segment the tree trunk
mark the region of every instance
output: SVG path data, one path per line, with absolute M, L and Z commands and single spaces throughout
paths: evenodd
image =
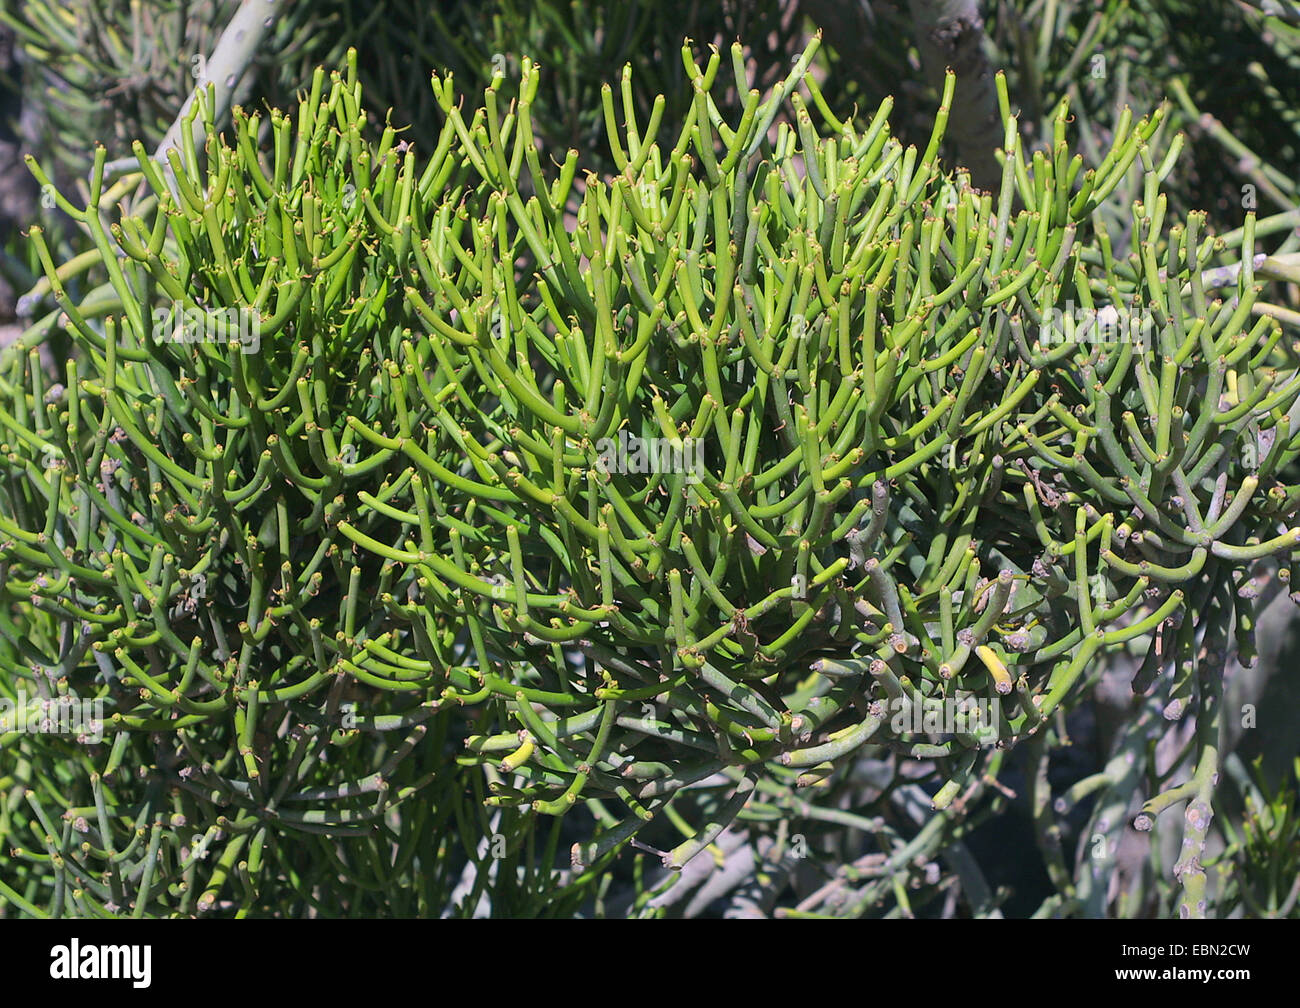
M 954 143 L 960 162 L 970 171 L 972 183 L 980 189 L 996 192 L 1000 186 L 1001 172 L 994 153 L 1003 141 L 1003 130 L 998 109 L 993 70 L 986 51 L 986 42 L 977 0 L 910 0 L 910 9 L 925 72 L 930 84 L 942 91 L 945 70 L 950 67 L 956 74 L 956 87 L 946 135 Z

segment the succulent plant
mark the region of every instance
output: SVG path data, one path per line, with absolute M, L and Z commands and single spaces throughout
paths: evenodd
M 888 99 L 862 128 L 833 114 L 809 72 L 815 40 L 767 97 L 750 88 L 742 48 L 682 62 L 695 97 L 671 149 L 625 94 L 602 93 L 616 175 L 587 175 L 573 225 L 565 219 L 580 168 L 577 150 L 547 168 L 531 131 L 540 70 L 525 58 L 511 106 L 499 73 L 467 120 L 451 79 L 433 75 L 441 131 L 412 147 L 390 125 L 370 144 L 355 55 L 333 76 L 318 70 L 295 115 L 237 112 L 227 139 L 200 100 L 206 146 L 183 141 L 164 171 L 137 142 L 138 172 L 107 190 L 100 147 L 84 208 L 60 193 L 60 206 L 94 241 L 95 294 L 72 298 L 38 227 L 31 233 L 76 353 L 51 387 L 28 336 L 0 361 L 0 692 L 103 704 L 103 742 L 29 731 L 0 734 L 0 896 L 26 913 L 374 912 L 400 877 L 428 876 L 404 907 L 426 913 L 475 911 L 491 880 L 509 909 L 558 912 L 593 894 L 601 867 L 638 834 L 674 830 L 663 865 L 680 870 L 734 828 L 799 816 L 881 830 L 838 804 L 870 760 L 880 786 L 916 818 L 912 836 L 805 912 L 864 914 L 907 873 L 957 842 L 1011 747 L 1043 748 L 1110 648 L 1147 643 L 1138 691 L 1157 689 L 1167 718 L 1196 715 L 1195 778 L 1150 797 L 1145 816 L 1192 798 L 1181 877 L 1186 914 L 1205 913 L 1200 853 L 1211 813 L 1228 614 L 1248 645 L 1251 603 L 1238 592 L 1258 560 L 1295 554 L 1299 490 L 1276 479 L 1300 451 L 1289 417 L 1300 379 L 1267 363 L 1282 331 L 1273 314 L 1253 315 L 1261 279 L 1293 277 L 1292 261 L 1256 255 L 1252 216 L 1229 251 L 1196 214 L 1168 226 L 1161 188 L 1178 148 L 1154 162 L 1149 144 L 1163 115 L 1118 121 L 1113 147 L 1091 168 L 1070 151 L 1062 102 L 1049 149 L 1026 153 L 999 80 L 1005 139 L 1000 192 L 978 193 L 939 163 L 953 78 L 923 151 L 891 138 Z M 1118 255 L 1093 212 L 1132 170 L 1146 171 L 1142 199 L 1131 206 L 1132 252 Z M 1060 852 L 1052 807 L 1039 792 L 1034 810 L 1046 848 Z M 1058 855 L 1050 864 L 1064 913 L 1081 900 Z M 567 869 L 553 859 L 564 830 L 580 830 Z M 712 95 L 744 93 L 744 109 L 729 122 Z M 113 199 L 139 183 L 146 194 L 113 220 Z
M 1230 824 L 1224 825 L 1231 844 L 1216 866 L 1229 894 L 1223 902 L 1230 907 L 1239 907 L 1253 918 L 1300 918 L 1300 832 L 1297 828 L 1296 815 L 1297 786 L 1300 782 L 1300 759 L 1293 763 L 1290 774 L 1275 787 L 1270 788 L 1261 771 L 1261 760 L 1257 760 L 1249 774 L 1235 755 L 1225 763 L 1225 770 L 1236 779 L 1245 794 L 1246 813 L 1238 830 Z

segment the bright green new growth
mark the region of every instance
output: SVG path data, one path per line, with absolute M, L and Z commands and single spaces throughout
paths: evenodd
M 94 236 L 112 290 L 74 304 L 50 255 L 42 258 L 80 355 L 51 390 L 33 351 L 11 356 L 0 380 L 0 689 L 103 698 L 110 714 L 102 747 L 2 734 L 36 818 L 24 824 L 11 800 L 0 815 L 2 894 L 20 907 L 160 913 L 275 906 L 277 890 L 320 902 L 344 850 L 364 849 L 377 894 L 414 864 L 433 877 L 417 905 L 437 914 L 488 832 L 531 844 L 530 819 L 586 805 L 601 832 L 573 848 L 574 889 L 646 823 L 667 817 L 683 836 L 663 861 L 681 868 L 734 821 L 832 815 L 841 774 L 865 753 L 935 762 L 937 828 L 913 854 L 939 849 L 1014 744 L 1044 739 L 1051 715 L 1080 697 L 1103 650 L 1150 641 L 1139 690 L 1160 679 L 1171 717 L 1197 713 L 1196 778 L 1149 801 L 1147 815 L 1194 796 L 1181 875 L 1187 913 L 1204 912 L 1199 852 L 1210 817 L 1228 613 L 1247 645 L 1251 607 L 1236 592 L 1257 559 L 1294 553 L 1299 492 L 1274 478 L 1300 451 L 1288 417 L 1300 384 L 1266 366 L 1281 328 L 1253 312 L 1257 277 L 1290 277 L 1292 264 L 1254 257 L 1251 218 L 1236 271 L 1206 269 L 1222 245 L 1193 218 L 1165 229 L 1160 185 L 1178 151 L 1153 165 L 1147 145 L 1159 120 L 1121 121 L 1104 162 L 1086 171 L 1068 149 L 1063 105 L 1051 150 L 1025 156 L 1003 95 L 1008 150 L 1000 194 L 976 194 L 938 164 L 952 79 L 925 152 L 890 139 L 887 101 L 863 130 L 832 117 L 807 70 L 815 44 L 769 98 L 750 91 L 743 119 L 726 123 L 710 99 L 722 57 L 701 69 L 685 54 L 697 97 L 674 150 L 655 145 L 658 123 L 631 122 L 630 80 L 604 103 L 617 176 L 578 183 L 578 152 L 548 172 L 528 126 L 539 71 L 525 60 L 518 107 L 498 108 L 495 85 L 467 123 L 450 80 L 433 79 L 446 124 L 430 150 L 366 144 L 356 74 L 317 75 L 297 117 L 236 115 L 232 140 L 173 156 L 170 175 L 136 149 L 151 195 L 110 226 L 100 149 L 88 211 L 60 204 Z M 1148 172 L 1126 255 L 1091 225 L 1090 212 L 1139 161 Z M 956 703 L 995 715 L 941 740 L 913 728 Z M 176 854 L 198 823 L 221 851 L 199 869 Z M 173 341 L 178 317 L 229 342 Z M 545 887 L 547 855 L 522 872 L 524 891 Z M 1084 324 L 1092 317 L 1137 320 L 1121 332 Z M 1049 863 L 1068 910 L 1073 884 Z M 746 89 L 740 47 L 731 52 L 737 88 Z M 453 810 L 466 851 L 449 853 Z M 466 812 L 466 787 L 490 792 Z

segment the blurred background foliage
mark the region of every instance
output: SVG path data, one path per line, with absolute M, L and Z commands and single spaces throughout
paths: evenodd
M 1249 209 L 1258 213 L 1260 244 L 1272 254 L 1300 249 L 1300 5 L 1286 0 L 991 0 L 929 4 L 920 0 L 653 0 L 442 0 L 416 5 L 388 0 L 302 0 L 279 8 L 267 39 L 234 89 L 238 105 L 289 107 L 317 65 L 340 65 L 347 47 L 356 47 L 369 107 L 384 109 L 416 149 L 442 125 L 428 77 L 432 68 L 450 72 L 462 94 L 479 94 L 495 73 L 504 74 L 509 98 L 525 54 L 543 67 L 542 89 L 533 105 L 534 127 L 543 150 L 558 164 L 572 147 L 591 171 L 614 172 L 603 122 L 601 87 L 620 89 L 624 64 L 634 66 L 638 119 L 648 119 L 655 94 L 666 96 L 661 139 L 674 136 L 694 94 L 679 54 L 683 37 L 693 39 L 697 54 L 742 40 L 754 88 L 769 90 L 815 31 L 824 34 L 816 70 L 836 115 L 868 114 L 892 94 L 894 135 L 924 147 L 937 99 L 916 27 L 923 7 L 971 12 L 988 67 L 1004 71 L 1028 146 L 1050 142 L 1050 121 L 1060 99 L 1068 96 L 1079 148 L 1095 163 L 1123 106 L 1137 117 L 1164 106 L 1157 158 L 1182 134 L 1185 146 L 1165 187 L 1172 217 L 1203 209 L 1216 233 L 1238 231 Z M 90 242 L 45 205 L 20 156 L 33 151 L 63 190 L 83 193 L 96 144 L 107 146 L 110 160 L 127 158 L 134 138 L 152 150 L 165 134 L 237 6 L 236 0 L 2 0 L 0 24 L 0 346 L 48 322 L 53 305 L 22 231 L 39 220 L 64 263 L 86 250 Z M 1287 587 L 1262 578 L 1259 663 L 1233 667 L 1228 701 L 1252 713 L 1232 736 L 1226 801 L 1239 815 L 1216 818 L 1219 914 L 1299 916 L 1294 880 L 1300 867 L 1296 815 L 1300 650 Z M 1009 759 L 1000 786 L 1018 797 L 971 813 L 966 837 L 945 853 L 945 866 L 893 862 L 871 914 L 1017 915 L 1035 911 L 1051 888 L 1034 846 L 1027 796 L 1042 771 L 1057 801 L 1108 764 L 1156 715 L 1127 689 L 1132 670 L 1120 662 L 1103 677 L 1094 704 L 1067 725 L 1072 745 Z M 812 821 L 798 802 L 780 809 L 789 819 L 776 833 L 725 832 L 715 858 L 700 858 L 674 883 L 632 850 L 603 881 L 588 914 L 746 915 L 792 905 L 839 879 L 869 878 L 882 864 L 878 838 L 847 810 Z M 1120 853 L 1120 873 L 1089 905 L 1097 913 L 1163 917 L 1170 907 L 1156 883 L 1177 851 L 1156 851 L 1147 835 Z M 883 776 L 862 802 L 887 811 L 877 830 L 906 838 L 923 829 L 929 800 L 915 784 Z M 1128 205 L 1141 194 L 1141 166 L 1097 211 L 1120 255 L 1127 249 Z M 1090 823 L 1099 813 L 1085 797 L 1070 817 L 1079 878 L 1090 871 Z M 1279 285 L 1269 296 L 1281 311 L 1300 312 L 1296 285 Z M 812 859 L 790 856 L 794 835 L 815 849 Z M 511 904 L 495 912 L 540 913 L 541 903 Z

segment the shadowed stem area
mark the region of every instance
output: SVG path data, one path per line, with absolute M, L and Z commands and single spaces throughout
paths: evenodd
M 951 67 L 957 79 L 949 130 L 959 156 L 971 173 L 972 184 L 991 193 L 997 191 L 1002 173 L 994 153 L 1002 141 L 1002 124 L 998 112 L 993 70 L 987 54 L 984 27 L 977 0 L 910 0 L 909 5 L 926 76 L 932 86 L 941 91 L 946 70 Z

